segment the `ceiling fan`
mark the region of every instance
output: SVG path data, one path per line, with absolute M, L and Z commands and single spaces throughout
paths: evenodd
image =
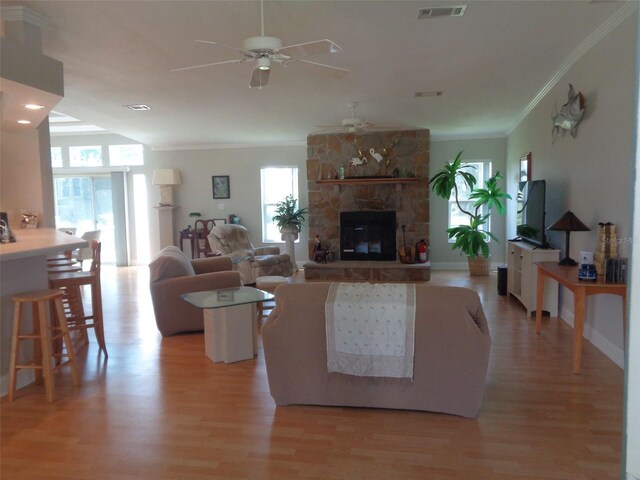
M 263 0 L 261 0 L 261 35 L 244 39 L 243 48 L 234 47 L 217 42 L 204 40 L 195 40 L 195 42 L 214 45 L 233 50 L 240 54 L 242 58 L 173 69 L 171 72 L 183 71 L 225 64 L 255 62 L 249 85 L 250 88 L 256 87 L 261 88 L 267 85 L 272 63 L 278 63 L 285 67 L 298 63 L 311 67 L 322 73 L 339 78 L 347 74 L 349 70 L 299 58 L 311 55 L 341 52 L 342 48 L 331 40 L 326 39 L 292 45 L 284 46 L 281 39 L 264 35 L 264 11 Z
M 323 133 L 333 133 L 337 132 L 356 133 L 362 131 L 370 131 L 401 130 L 406 130 L 407 126 L 397 125 L 383 125 L 365 121 L 359 117 L 356 116 L 355 112 L 358 102 L 353 101 L 346 104 L 351 113 L 349 118 L 343 118 L 341 125 L 320 125 L 315 127 L 323 129 Z

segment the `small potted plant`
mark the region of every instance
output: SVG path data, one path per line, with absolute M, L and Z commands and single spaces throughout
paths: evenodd
M 447 228 L 448 237 L 455 239 L 451 249 L 459 249 L 467 256 L 471 275 L 488 275 L 489 260 L 490 252 L 488 241 L 488 236 L 498 242 L 497 238 L 491 233 L 481 228 L 488 223 L 493 207 L 501 214 L 505 214 L 505 206 L 503 201 L 512 197 L 498 186 L 497 181 L 503 177 L 497 172 L 485 182 L 484 188 L 477 188 L 477 177 L 470 171 L 475 167 L 461 162 L 462 152 L 460 150 L 453 162 L 449 163 L 431 178 L 430 183 L 435 194 L 448 200 L 453 196 L 460 212 L 469 217 L 469 224 Z M 467 198 L 474 201 L 473 207 L 469 210 L 465 209 L 460 202 L 459 181 L 471 191 Z
M 277 203 L 275 213 L 273 220 L 277 225 L 281 233 L 289 232 L 293 234 L 297 237 L 305 220 L 305 216 L 307 213 L 307 208 L 297 208 L 297 201 L 291 194 L 282 201 Z
M 305 220 L 305 216 L 307 213 L 307 208 L 297 208 L 297 201 L 291 194 L 282 201 L 277 203 L 275 213 L 273 220 L 277 225 L 281 234 L 282 241 L 285 241 L 285 251 L 290 256 L 294 273 L 298 270 L 295 258 L 294 242 L 298 239 L 302 225 Z

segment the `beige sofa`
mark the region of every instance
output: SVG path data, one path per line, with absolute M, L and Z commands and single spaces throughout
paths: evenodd
M 240 274 L 232 269 L 232 263 L 230 257 L 214 257 L 190 260 L 176 246 L 169 246 L 160 251 L 150 264 L 150 288 L 154 312 L 158 329 L 163 336 L 203 330 L 203 311 L 182 300 L 180 296 L 186 293 L 238 286 L 242 285 Z
M 234 264 L 234 268 L 240 272 L 244 284 L 254 284 L 257 278 L 263 276 L 291 276 L 294 271 L 289 254 L 280 253 L 279 247 L 254 247 L 251 242 L 248 231 L 244 226 L 232 224 L 225 224 L 213 227 L 208 237 L 209 242 L 213 251 L 218 251 L 223 255 L 232 257 Z
M 283 284 L 275 290 L 276 307 L 262 328 L 262 337 L 270 392 L 277 405 L 305 404 L 367 407 L 434 411 L 469 417 L 476 417 L 481 406 L 487 373 L 491 340 L 486 319 L 477 293 L 465 288 L 432 286 L 425 284 L 416 284 L 415 343 L 413 381 L 406 379 L 360 377 L 327 372 L 325 320 L 325 303 L 330 283 Z

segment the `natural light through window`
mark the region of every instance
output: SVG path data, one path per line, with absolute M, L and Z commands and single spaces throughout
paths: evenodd
M 298 167 L 263 167 L 261 170 L 261 194 L 262 212 L 262 241 L 265 243 L 282 243 L 281 235 L 276 225 L 272 220 L 277 203 L 284 200 L 286 196 L 291 195 L 298 200 Z
M 128 144 L 124 145 L 109 145 L 109 161 L 111 166 L 135 166 L 144 164 L 143 147 L 141 144 Z
M 449 200 L 448 219 L 448 228 L 464 225 L 469 225 L 469 217 L 461 212 L 456 202 L 453 191 Z M 476 188 L 479 187 L 483 188 L 485 181 L 491 177 L 491 171 L 492 167 L 490 161 L 477 161 L 473 162 L 464 162 L 472 167 L 468 171 L 474 174 L 478 181 Z M 468 187 L 461 178 L 457 178 L 457 184 L 461 207 L 468 211 L 474 211 L 474 200 L 468 200 L 468 195 L 471 193 Z M 480 229 L 491 232 L 489 222 Z M 451 238 L 448 243 L 454 243 L 456 238 Z M 486 205 L 481 209 L 486 212 Z M 491 238 L 486 236 L 488 242 Z
M 69 148 L 69 159 L 71 167 L 97 167 L 103 165 L 102 156 L 102 146 L 73 146 Z
M 63 166 L 62 148 L 60 147 L 51 147 L 51 164 L 52 168 L 62 168 Z

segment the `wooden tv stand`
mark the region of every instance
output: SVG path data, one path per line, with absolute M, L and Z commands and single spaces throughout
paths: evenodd
M 560 251 L 555 249 L 543 249 L 523 242 L 509 241 L 507 259 L 507 277 L 508 293 L 518 299 L 526 309 L 529 316 L 536 310 L 536 294 L 537 274 L 536 263 L 548 261 L 555 262 L 559 260 Z M 547 279 L 543 304 L 543 310 L 549 312 L 550 316 L 556 317 L 558 313 L 558 284 Z

